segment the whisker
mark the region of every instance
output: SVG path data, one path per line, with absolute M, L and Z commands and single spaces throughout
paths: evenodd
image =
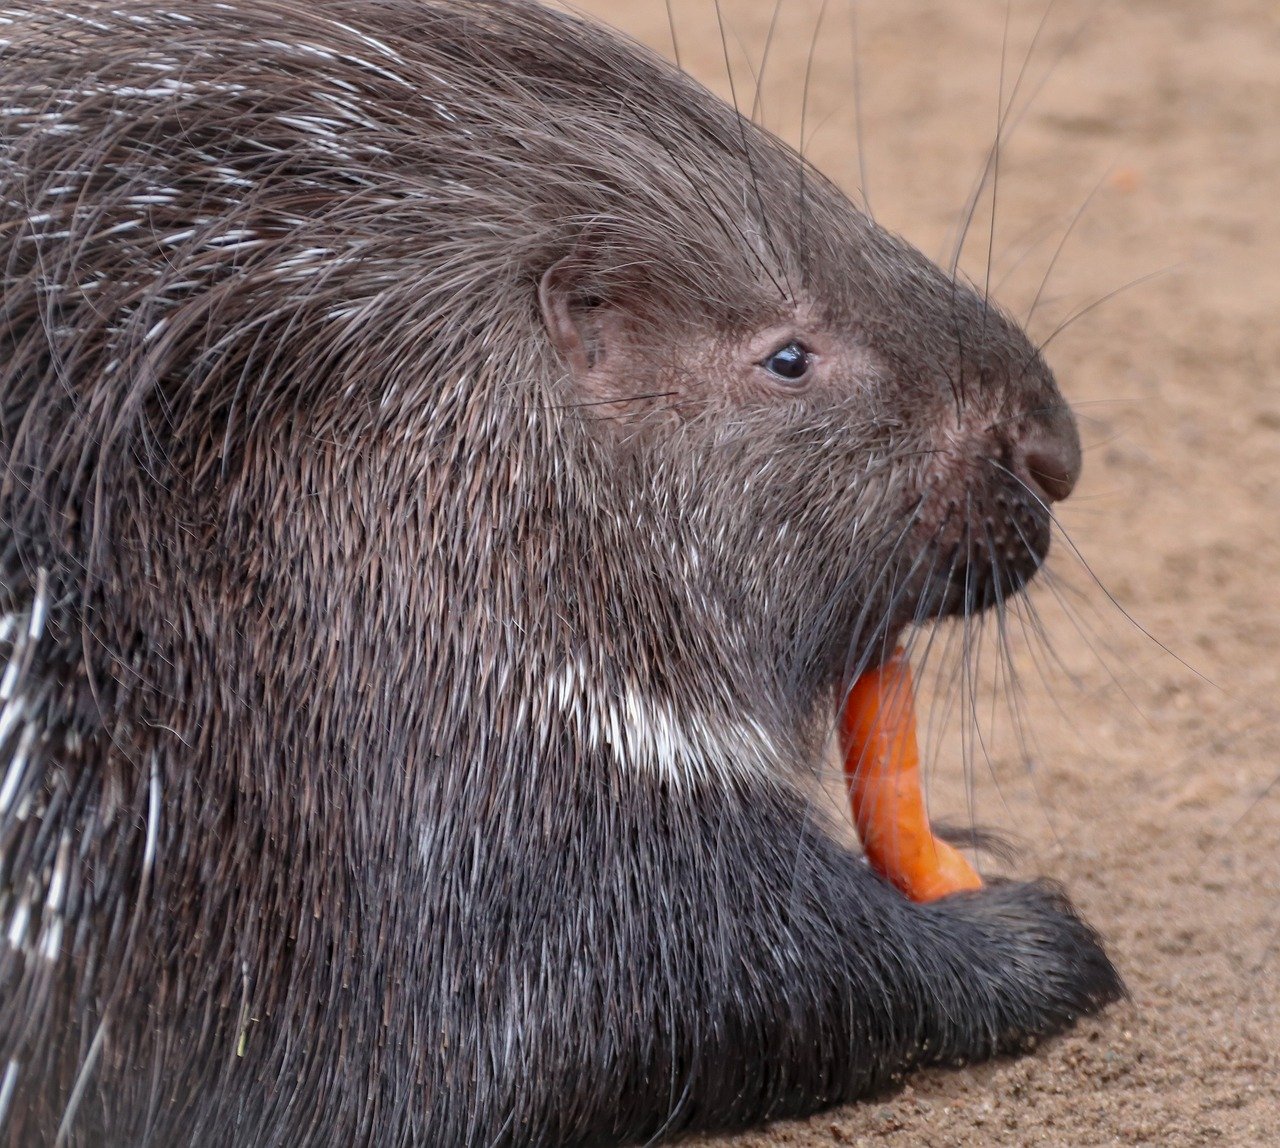
M 867 170 L 863 115 L 864 109 L 862 95 L 861 70 L 861 56 L 858 31 L 857 0 L 850 0 L 849 7 L 852 62 L 853 110 L 860 192 L 864 208 L 870 218 L 874 219 L 874 211 L 871 203 Z
M 676 65 L 681 71 L 685 71 L 681 54 L 672 4 L 672 0 L 664 0 L 672 49 L 673 59 Z
M 1026 720 L 1027 692 L 1018 668 L 1007 620 L 1010 613 L 1018 619 L 1029 655 L 1052 702 L 1064 720 L 1069 717 L 1036 653 L 1036 643 L 1030 640 L 1026 627 L 1026 617 L 1029 613 L 1035 619 L 1042 642 L 1056 658 L 1056 653 L 1038 617 L 1032 598 L 1025 592 L 1015 598 L 1016 608 L 1003 614 L 998 632 L 999 647 L 1005 670 L 1006 690 L 999 693 L 1005 699 L 1016 734 L 1019 753 L 1024 767 L 1021 774 L 1029 783 L 1041 816 L 1056 846 L 1061 847 L 1063 842 L 1055 820 L 1042 792 L 1036 772 L 1029 767 L 1032 760 L 1044 760 L 1046 756 L 1034 729 Z
M 714 8 L 720 35 L 726 77 L 730 90 L 731 102 L 736 114 L 742 151 L 758 212 L 763 237 L 783 277 L 781 284 L 770 268 L 761 261 L 761 266 L 781 296 L 789 300 L 794 299 L 794 291 L 787 277 L 786 270 L 770 226 L 770 213 L 766 210 L 761 190 L 753 152 L 750 145 L 746 128 L 748 120 L 742 113 L 737 94 L 732 64 L 729 53 L 727 36 L 721 0 L 714 0 Z
M 1030 324 L 1044 292 L 1071 235 L 1077 225 L 1084 216 L 1092 202 L 1115 167 L 1114 161 L 1102 174 L 1073 214 L 1061 236 L 1045 269 L 1039 285 L 1021 323 L 1024 328 Z
M 783 0 L 775 0 L 765 38 L 760 61 L 756 74 L 756 82 L 750 114 L 751 121 L 759 123 L 762 106 L 763 85 L 778 22 Z
M 1065 53 L 1059 55 L 1016 119 L 1009 126 L 1008 121 L 1026 73 L 1056 0 L 1050 0 L 1041 16 L 1011 90 L 1008 103 L 998 114 L 996 136 L 988 151 L 975 186 L 966 201 L 962 214 L 963 222 L 947 265 L 953 280 L 956 275 L 968 233 L 993 165 L 997 160 L 1002 139 L 1012 134 Z M 1005 26 L 1002 41 L 1000 83 L 1001 95 L 998 100 L 998 108 L 1003 102 L 1004 62 L 1006 57 L 1009 22 L 1009 10 L 1007 6 Z
M 680 391 L 647 392 L 633 395 L 621 396 L 598 400 L 586 400 L 579 402 L 559 404 L 548 404 L 545 409 L 552 410 L 575 410 L 603 406 L 624 405 L 656 399 L 667 398 L 679 395 Z
M 1060 536 L 1070 549 L 1093 583 L 1130 624 L 1165 653 L 1201 680 L 1218 689 L 1222 688 L 1181 657 L 1133 617 L 1098 577 L 1068 533 L 1054 515 L 1050 506 L 1022 479 L 1010 469 L 993 459 L 987 459 L 989 463 L 1017 482 L 1037 504 L 1049 514 L 1051 522 L 1057 527 Z
M 807 141 L 806 133 L 812 71 L 818 40 L 826 13 L 828 0 L 822 0 L 815 22 L 808 49 L 803 80 L 799 140 L 799 178 L 800 254 L 803 277 L 808 278 L 808 215 L 806 199 L 806 182 L 807 164 L 805 160 Z
M 1131 280 L 1076 310 L 1054 328 L 1047 337 L 1036 346 L 1036 354 L 1042 354 L 1047 346 L 1058 336 L 1080 319 L 1102 305 L 1137 287 L 1181 269 L 1187 264 L 1183 261 L 1157 270 Z
M 1002 37 L 997 98 L 997 112 L 993 147 L 991 207 L 988 230 L 985 274 L 982 294 L 983 316 L 983 329 L 985 333 L 990 297 L 990 282 L 994 248 L 999 185 L 1002 128 L 1005 115 L 1004 100 L 1004 87 L 1007 62 L 1008 40 L 1011 12 L 1011 0 L 1006 0 L 1005 22 Z
M 1013 276 L 1053 233 L 1057 220 L 1055 216 L 1034 221 L 1024 228 L 1009 241 L 1001 258 L 1008 261 L 992 288 L 993 296 L 999 297 L 1004 287 Z M 1015 250 L 1019 251 L 1015 257 L 1009 259 L 1010 254 Z

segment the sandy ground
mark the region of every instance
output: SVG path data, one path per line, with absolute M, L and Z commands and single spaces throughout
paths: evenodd
M 876 218 L 937 257 L 950 251 L 956 224 L 995 138 L 1002 78 L 1007 115 L 994 215 L 988 187 L 970 229 L 961 265 L 978 284 L 987 281 L 990 223 L 996 221 L 990 280 L 1001 303 L 1022 316 L 1040 294 L 1029 329 L 1042 340 L 1079 309 L 1091 308 L 1052 339 L 1046 353 L 1080 416 L 1087 449 L 1085 481 L 1060 518 L 1089 567 L 1058 543 L 1053 580 L 1033 597 L 1053 654 L 1013 630 L 1021 721 L 979 702 L 974 720 L 934 723 L 933 809 L 1015 834 L 1023 848 L 1014 870 L 1058 876 L 1109 940 L 1134 999 L 1024 1060 L 920 1076 L 889 1098 L 724 1142 L 716 1148 L 788 1145 L 1280 1145 L 1280 346 L 1280 6 L 1273 0 L 1058 0 L 1035 37 L 1049 0 L 934 0 L 862 0 L 857 10 L 858 85 L 849 5 L 834 0 L 816 37 L 817 2 L 785 0 L 765 73 L 763 119 L 795 143 L 799 138 L 807 58 L 815 45 L 804 125 L 808 155 L 851 191 L 864 183 Z M 726 66 L 711 0 L 671 0 L 683 65 L 727 95 Z M 749 103 L 773 0 L 721 0 L 739 100 Z M 672 44 L 663 0 L 592 0 L 586 7 L 670 54 Z M 861 168 L 853 106 L 861 90 Z M 957 696 L 954 671 L 943 680 L 942 700 Z M 1014 697 L 1002 676 L 994 692 Z

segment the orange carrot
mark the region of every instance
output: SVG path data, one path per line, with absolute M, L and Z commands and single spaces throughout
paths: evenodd
M 958 891 L 981 888 L 982 880 L 958 851 L 933 835 L 925 809 L 920 774 L 912 677 L 907 659 L 899 649 L 882 667 L 862 674 L 853 685 L 844 710 L 841 731 L 847 781 L 855 824 L 869 863 L 914 902 L 928 902 Z

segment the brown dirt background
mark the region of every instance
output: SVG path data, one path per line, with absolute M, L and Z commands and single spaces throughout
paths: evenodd
M 985 653 L 976 720 L 931 722 L 933 810 L 1015 834 L 1022 848 L 1014 871 L 1057 876 L 1108 939 L 1134 999 L 1023 1060 L 917 1076 L 896 1096 L 719 1142 L 714 1148 L 836 1145 L 1280 1145 L 1280 401 L 1280 5 L 1273 0 L 1058 0 L 930 0 L 832 0 L 816 37 L 817 0 L 784 0 L 764 78 L 763 121 L 798 143 L 807 59 L 813 54 L 805 120 L 805 152 L 851 192 L 861 184 L 854 103 L 854 21 L 868 199 L 878 219 L 936 257 L 949 252 L 957 221 L 995 138 L 1003 44 L 1005 103 L 1025 62 L 1000 153 L 992 281 L 998 300 L 1021 317 L 1053 265 L 1029 329 L 1040 340 L 1080 307 L 1098 304 L 1054 338 L 1046 353 L 1079 414 L 1087 450 L 1085 478 L 1060 520 L 1100 582 L 1155 640 L 1130 623 L 1065 545 L 1057 545 L 1054 582 L 1034 595 L 1057 664 L 1013 626 L 1023 737 L 1003 704 L 988 712 L 987 695 L 1011 696 L 1010 680 Z M 711 0 L 670 0 L 684 66 L 727 97 L 725 56 Z M 721 0 L 738 99 L 749 105 L 773 0 Z M 663 0 L 591 0 L 583 7 L 670 55 L 671 35 Z M 987 188 L 960 264 L 979 285 L 985 281 L 992 206 Z M 954 655 L 940 698 L 957 696 Z M 1059 239 L 1080 214 L 1055 261 Z

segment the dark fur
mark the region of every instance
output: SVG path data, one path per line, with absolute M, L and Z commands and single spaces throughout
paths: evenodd
M 914 1066 L 1012 1052 L 1114 999 L 1121 987 L 1094 934 L 1046 884 L 1004 884 L 923 907 L 908 903 L 813 821 L 808 802 L 841 688 L 914 618 L 979 608 L 1017 589 L 1044 557 L 1048 527 L 1028 457 L 1077 450 L 1071 421 L 1039 356 L 996 310 L 875 226 L 798 158 L 666 65 L 603 30 L 520 3 L 237 1 L 228 6 L 54 0 L 6 27 L 0 59 L 0 433 L 4 647 L 11 668 L 0 702 L 0 1081 L 7 1143 L 109 1145 L 605 1144 L 802 1113 L 866 1094 Z M 801 327 L 825 348 L 816 382 L 791 394 L 743 358 L 756 332 Z

